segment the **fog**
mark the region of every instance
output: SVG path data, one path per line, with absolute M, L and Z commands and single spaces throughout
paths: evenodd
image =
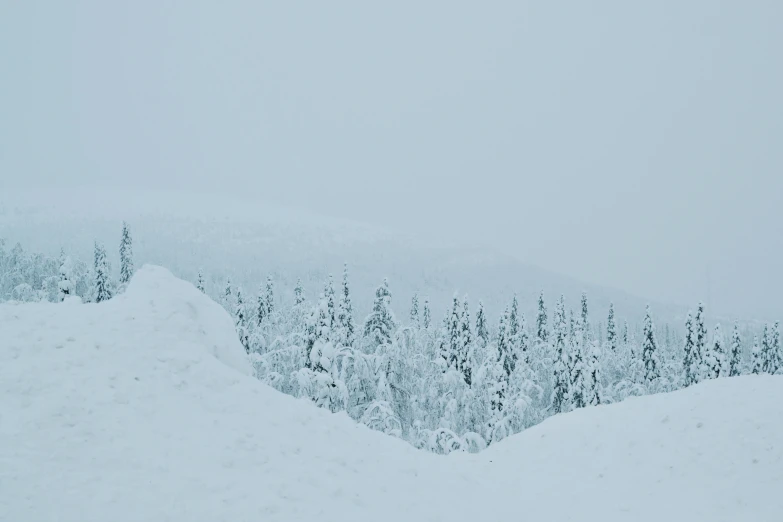
M 0 189 L 116 188 L 175 189 L 183 193 L 226 193 L 239 198 L 305 208 L 325 214 L 488 246 L 551 270 L 662 301 L 691 304 L 701 298 L 721 312 L 783 318 L 781 263 L 783 252 L 783 69 L 781 65 L 783 4 L 775 1 L 541 2 L 316 2 L 98 1 L 10 1 L 0 6 Z

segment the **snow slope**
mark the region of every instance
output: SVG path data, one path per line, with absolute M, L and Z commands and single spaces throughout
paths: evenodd
M 783 507 L 783 378 L 751 377 L 714 381 L 672 394 L 647 397 L 559 416 L 476 455 L 442 457 L 417 451 L 403 442 L 354 424 L 347 416 L 331 414 L 266 387 L 252 377 L 228 315 L 220 307 L 164 269 L 146 266 L 137 273 L 125 294 L 103 304 L 0 304 L 0 521 L 276 521 L 507 520 L 694 521 L 778 521 Z

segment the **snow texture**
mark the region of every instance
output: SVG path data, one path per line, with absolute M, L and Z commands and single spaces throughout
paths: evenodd
M 168 521 L 475 521 L 479 520 L 722 521 L 778 521 L 783 507 L 783 377 L 755 376 L 714 379 L 674 393 L 637 398 L 556 416 L 481 453 L 439 456 L 416 450 L 404 442 L 356 424 L 343 413 L 334 414 L 273 390 L 255 379 L 229 315 L 190 284 L 157 267 L 145 266 L 134 276 L 125 293 L 101 304 L 82 304 L 70 298 L 63 303 L 3 304 L 0 312 L 0 520 L 81 522 Z

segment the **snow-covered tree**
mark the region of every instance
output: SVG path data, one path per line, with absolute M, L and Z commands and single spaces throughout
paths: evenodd
M 244 300 L 242 294 L 241 288 L 237 287 L 236 292 L 236 301 L 234 313 L 235 325 L 240 342 L 248 354 L 250 351 L 250 345 L 248 325 Z
M 98 303 L 111 299 L 112 295 L 112 286 L 110 278 L 110 268 L 105 249 L 103 245 L 96 241 L 95 244 L 94 267 L 95 281 L 95 288 L 94 292 L 95 298 L 95 302 Z
M 697 358 L 700 354 L 696 350 L 696 333 L 694 329 L 693 319 L 691 311 L 688 311 L 686 319 L 685 330 L 686 330 L 685 337 L 683 367 L 683 377 L 685 386 L 689 386 L 698 382 L 700 374 L 701 360 Z
M 122 233 L 120 247 L 120 284 L 127 284 L 131 279 L 134 272 L 133 254 L 132 247 L 132 241 L 129 226 L 126 222 L 123 222 Z
M 732 334 L 731 346 L 729 360 L 729 376 L 740 376 L 740 367 L 742 347 L 738 324 L 735 321 Z
M 596 406 L 602 403 L 601 394 L 601 367 L 600 354 L 601 354 L 600 343 L 593 342 L 590 346 L 587 368 L 589 381 L 585 399 L 586 405 Z
M 582 330 L 584 324 L 582 320 L 574 322 L 574 333 L 569 336 L 569 356 L 570 354 L 569 363 L 570 384 L 567 401 L 570 408 L 581 408 L 587 406 L 588 384 L 588 369 L 585 350 L 585 338 L 586 336 Z
M 419 309 L 418 294 L 414 293 L 412 297 L 411 303 L 410 314 L 410 322 L 412 326 L 418 328 L 420 325 L 420 314 Z
M 203 270 L 199 268 L 197 279 L 197 286 L 196 284 L 197 289 L 203 293 L 205 293 L 204 279 L 203 274 Z
M 489 341 L 489 334 L 486 315 L 484 308 L 483 302 L 479 300 L 476 315 L 476 336 L 480 343 L 485 347 Z
M 472 381 L 473 367 L 473 335 L 471 327 L 468 298 L 467 300 L 467 295 L 463 301 L 463 308 L 459 324 L 459 335 L 458 370 L 462 372 L 465 383 L 470 386 Z
M 777 373 L 783 366 L 783 350 L 781 346 L 781 342 L 780 325 L 779 321 L 776 321 L 771 335 L 770 358 L 771 358 L 770 367 L 770 373 Z
M 584 342 L 589 342 L 592 340 L 591 329 L 588 313 L 588 305 L 587 296 L 586 292 L 582 292 L 581 299 L 581 314 L 580 318 L 581 320 L 584 339 Z
M 431 323 L 431 312 L 429 304 L 429 301 L 426 297 L 423 304 L 422 319 L 422 326 L 424 330 L 429 330 Z
M 62 302 L 68 297 L 74 295 L 75 291 L 75 283 L 73 273 L 73 263 L 70 257 L 65 255 L 64 251 L 61 250 L 59 264 L 58 301 Z
M 713 336 L 713 342 L 707 345 L 704 355 L 704 374 L 707 379 L 719 378 L 724 370 L 725 360 L 725 343 L 720 325 L 716 324 Z
M 295 301 L 295 305 L 302 305 L 305 300 L 304 292 L 302 284 L 301 279 L 297 279 L 297 282 L 294 291 Z
M 257 299 L 256 310 L 256 322 L 257 326 L 262 326 L 265 322 L 268 316 L 268 310 L 269 308 L 266 301 L 266 295 L 265 288 L 259 288 Z
M 538 302 L 538 310 L 536 318 L 536 335 L 539 342 L 546 343 L 548 339 L 548 328 L 547 324 L 548 320 L 547 315 L 547 311 L 544 300 L 544 295 L 543 290 L 539 293 Z
M 698 305 L 695 321 L 695 341 L 693 355 L 693 361 L 698 364 L 699 371 L 695 374 L 696 382 L 699 382 L 707 377 L 708 371 L 704 362 L 707 348 L 707 330 L 705 324 L 705 318 L 704 305 L 701 301 Z
M 235 303 L 233 296 L 231 278 L 227 278 L 225 289 L 223 296 L 223 303 L 225 308 L 230 311 L 232 310 L 232 307 Z
M 353 342 L 355 337 L 355 331 L 353 307 L 350 292 L 348 268 L 346 263 L 343 271 L 342 290 L 338 304 L 338 315 L 337 319 L 340 332 L 340 343 L 344 346 L 353 346 Z
M 271 318 L 275 312 L 276 308 L 275 303 L 274 288 L 274 284 L 271 275 L 268 275 L 266 281 L 265 294 L 266 315 Z
M 759 374 L 763 372 L 764 360 L 764 356 L 759 345 L 759 341 L 758 336 L 754 336 L 752 351 L 751 355 L 752 357 L 752 370 L 751 370 L 753 374 Z
M 654 327 L 649 304 L 647 306 L 644 321 L 644 329 L 642 351 L 642 356 L 645 372 L 645 380 L 648 386 L 654 383 L 660 376 L 660 362 L 657 343 L 655 337 Z
M 763 330 L 761 345 L 762 365 L 762 372 L 770 374 L 774 373 L 775 361 L 775 355 L 772 350 L 772 339 L 769 332 L 769 326 L 765 324 Z
M 609 348 L 612 352 L 616 352 L 618 345 L 614 307 L 613 303 L 610 303 L 607 321 L 607 326 L 606 330 L 607 336 L 606 341 Z
M 392 295 L 389 289 L 388 279 L 384 279 L 383 283 L 377 288 L 372 310 L 365 321 L 363 331 L 369 353 L 373 353 L 379 346 L 390 343 L 396 327 L 396 320 L 391 309 L 391 305 Z
M 552 404 L 552 409 L 553 413 L 558 413 L 566 411 L 569 394 L 570 384 L 570 376 L 568 364 L 569 357 L 567 348 L 568 330 L 566 319 L 564 296 L 562 294 L 555 308 L 552 340 L 554 356 Z

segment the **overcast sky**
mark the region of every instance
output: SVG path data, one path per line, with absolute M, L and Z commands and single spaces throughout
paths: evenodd
M 302 2 L 136 0 L 132 2 L 11 0 L 0 5 L 0 187 L 114 186 L 159 187 L 198 191 L 230 191 L 260 200 L 308 207 L 317 212 L 487 244 L 549 269 L 660 300 L 689 304 L 702 297 L 724 311 L 783 319 L 783 1 L 546 1 Z

